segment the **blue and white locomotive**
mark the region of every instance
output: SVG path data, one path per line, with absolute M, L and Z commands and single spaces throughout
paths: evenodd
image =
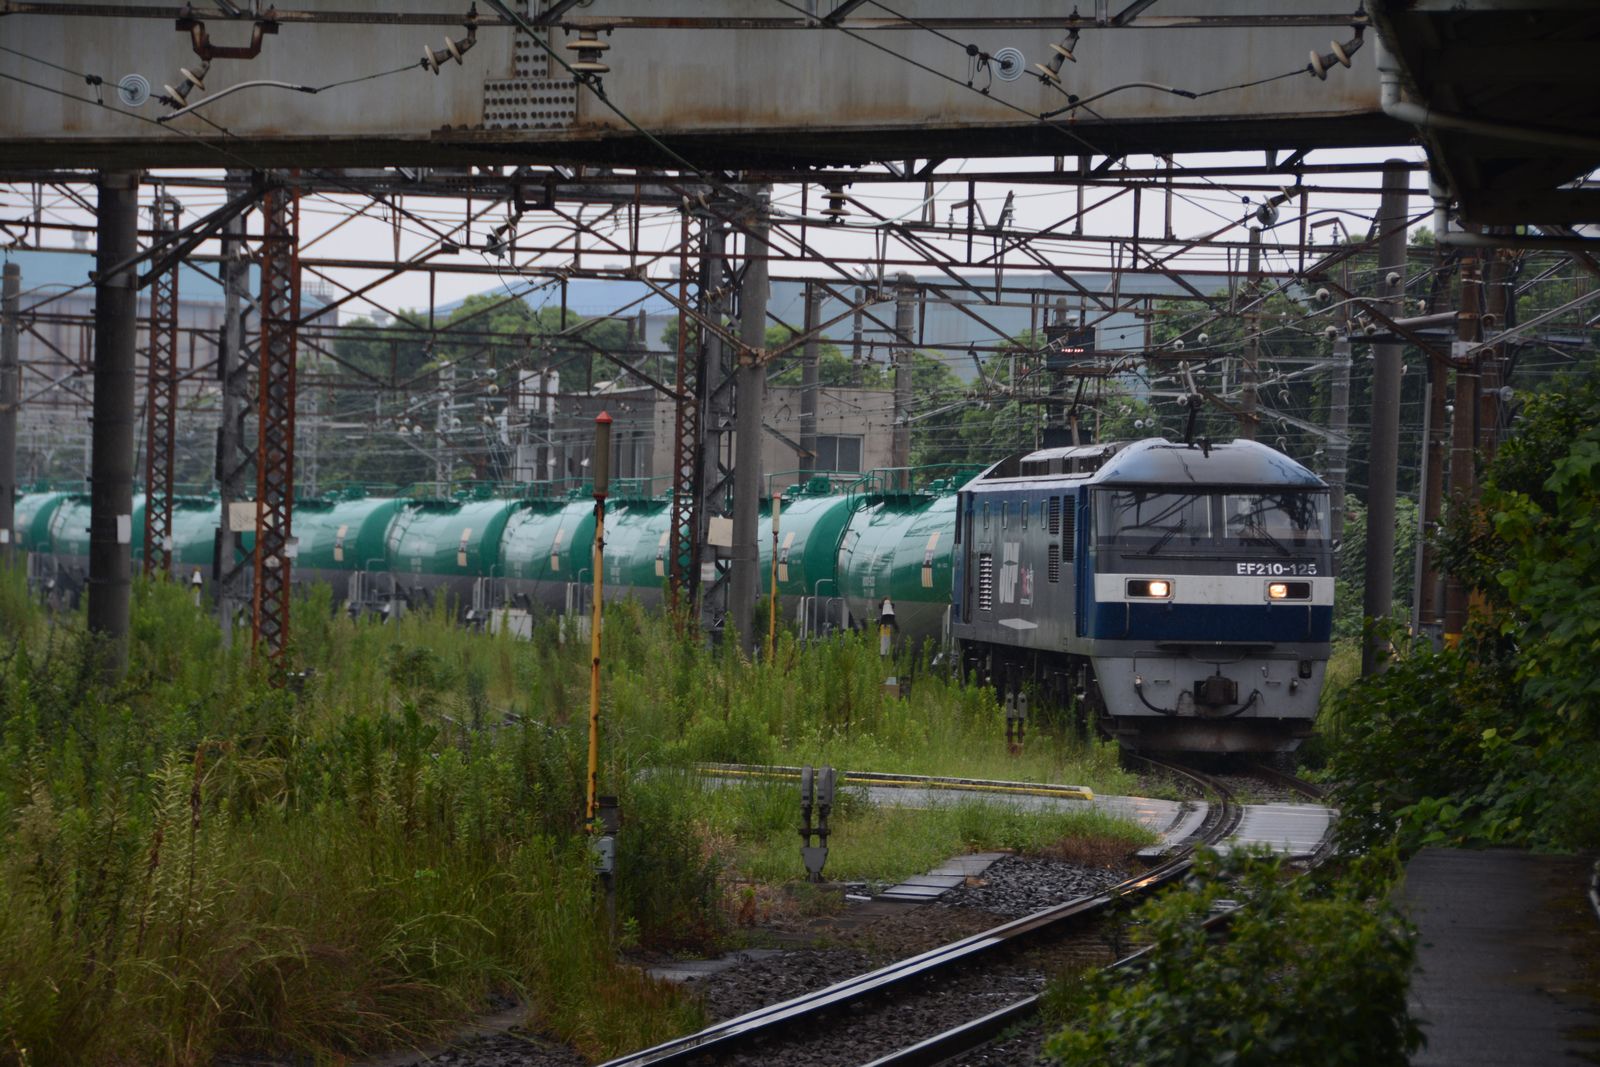
M 1229 752 L 1291 750 L 1311 731 L 1329 653 L 1334 590 L 1328 485 L 1297 461 L 1253 441 L 1189 445 L 1151 438 L 1130 444 L 1097 444 L 1036 451 L 998 463 L 966 485 L 959 494 L 950 628 L 967 669 L 995 683 L 1012 707 L 1031 698 L 1088 709 L 1121 742 L 1137 749 Z

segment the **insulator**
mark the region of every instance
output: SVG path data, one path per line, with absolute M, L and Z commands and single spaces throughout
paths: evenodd
M 1312 73 L 1320 80 L 1326 80 L 1327 76 L 1326 60 L 1323 56 L 1314 50 L 1309 53 L 1310 57 L 1310 68 Z
M 581 74 L 607 74 L 611 69 L 603 60 L 603 55 L 610 47 L 609 43 L 599 39 L 596 30 L 580 30 L 577 40 L 568 42 L 565 47 L 577 55 L 576 61 L 571 64 L 572 69 Z
M 1330 324 L 1324 328 L 1323 334 L 1330 340 L 1337 338 L 1338 334 L 1338 330 L 1336 326 Z
M 846 198 L 842 186 L 836 185 L 826 186 L 826 196 L 827 205 L 822 212 L 823 216 L 836 221 L 841 220 L 848 216 L 849 212 L 846 205 Z
M 1326 288 L 1320 288 L 1316 290 L 1315 297 L 1319 302 L 1327 302 L 1331 297 L 1330 291 Z
M 1184 349 L 1185 345 L 1184 340 L 1180 338 L 1173 341 L 1173 348 L 1180 351 Z
M 197 89 L 205 90 L 201 74 L 195 73 L 186 68 L 180 68 L 180 73 Z
M 1202 332 L 1197 335 L 1196 341 L 1203 345 L 1207 344 L 1209 341 L 1209 336 L 1207 332 Z
M 1350 68 L 1352 64 L 1349 55 L 1343 46 L 1335 40 L 1330 42 L 1333 58 L 1346 68 Z
M 1052 43 L 1048 45 L 1054 54 L 1046 63 L 1034 65 L 1043 80 L 1056 84 L 1060 82 L 1059 73 L 1064 62 L 1076 62 L 1073 51 L 1078 39 L 1078 32 L 1074 30 L 1059 43 Z

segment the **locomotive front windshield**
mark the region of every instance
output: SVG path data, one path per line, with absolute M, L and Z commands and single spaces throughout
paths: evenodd
M 1250 544 L 1254 543 L 1301 548 L 1317 546 L 1329 540 L 1331 533 L 1327 495 L 1322 493 L 1286 492 L 1271 494 L 1226 494 L 1223 498 L 1223 513 L 1225 517 L 1225 538 L 1230 543 Z
M 1178 493 L 1156 489 L 1105 489 L 1094 493 L 1095 527 L 1099 543 L 1133 554 L 1173 554 L 1264 546 L 1281 552 L 1323 549 L 1330 539 L 1328 493 L 1315 491 Z
M 1180 539 L 1186 543 L 1210 542 L 1212 535 L 1211 498 L 1204 494 L 1189 494 L 1150 490 L 1117 490 L 1098 492 L 1098 530 L 1101 541 L 1123 544 L 1133 547 L 1153 543 L 1167 544 Z

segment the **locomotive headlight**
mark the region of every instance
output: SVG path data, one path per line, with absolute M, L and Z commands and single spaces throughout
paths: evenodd
M 1126 588 L 1127 595 L 1132 598 L 1169 599 L 1172 594 L 1172 584 L 1170 580 L 1164 579 L 1129 579 Z
M 1269 581 L 1266 586 L 1266 596 L 1269 601 L 1307 601 L 1311 599 L 1311 583 L 1307 581 Z
M 1287 583 L 1277 582 L 1268 584 L 1268 595 L 1269 599 L 1279 600 L 1288 598 L 1289 592 Z

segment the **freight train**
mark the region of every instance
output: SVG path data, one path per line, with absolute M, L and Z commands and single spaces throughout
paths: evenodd
M 997 688 L 1011 715 L 1070 707 L 1131 748 L 1184 751 L 1281 751 L 1310 733 L 1330 647 L 1333 587 L 1328 486 L 1288 456 L 1251 441 L 1191 445 L 1151 439 L 1040 450 L 1008 458 L 974 475 L 904 490 L 901 473 L 868 475 L 848 485 L 821 476 L 793 487 L 783 495 L 776 549 L 778 589 L 785 615 L 808 635 L 839 628 L 888 627 L 906 644 L 932 642 L 971 676 Z M 540 614 L 581 614 L 592 577 L 593 503 L 580 489 L 564 497 L 478 497 L 429 501 L 346 494 L 296 503 L 294 581 L 330 583 L 352 612 L 392 614 L 448 596 L 474 624 L 526 633 Z M 15 526 L 34 587 L 63 605 L 76 599 L 87 580 L 88 499 L 81 494 L 40 492 L 20 499 Z M 670 501 L 624 490 L 608 504 L 604 567 L 606 596 L 659 604 L 666 584 Z M 186 497 L 175 500 L 173 557 L 180 577 L 203 592 L 215 574 L 216 501 Z M 132 518 L 135 557 L 141 556 L 142 497 Z M 760 537 L 762 576 L 771 573 L 772 538 Z

